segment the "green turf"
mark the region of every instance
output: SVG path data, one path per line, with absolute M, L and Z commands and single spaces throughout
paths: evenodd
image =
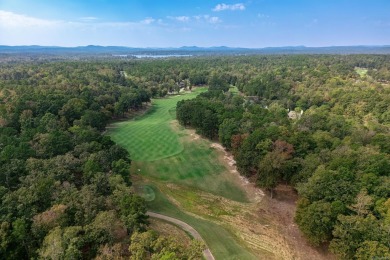
M 199 88 L 189 94 L 154 100 L 152 108 L 148 113 L 133 120 L 115 123 L 110 129 L 109 134 L 113 140 L 128 150 L 133 161 L 132 166 L 133 172 L 162 181 L 172 182 L 187 185 L 240 202 L 248 202 L 244 192 L 222 174 L 227 169 L 218 160 L 217 156 L 213 148 L 210 147 L 210 142 L 205 140 L 199 140 L 195 143 L 190 142 L 181 142 L 179 138 L 186 135 L 183 128 L 178 126 L 176 131 L 173 130 L 172 123 L 175 116 L 176 103 L 181 100 L 193 98 L 201 92 L 205 91 L 205 88 Z
M 151 111 L 145 115 L 137 118 L 135 120 L 115 123 L 111 126 L 110 135 L 114 141 L 125 147 L 129 150 L 132 160 L 137 161 L 153 161 L 168 157 L 179 153 L 183 150 L 183 146 L 179 142 L 178 137 L 173 131 L 170 125 L 169 126 L 171 120 L 175 115 L 174 109 L 178 101 L 193 98 L 201 92 L 205 90 L 204 88 L 199 88 L 191 93 L 184 95 L 179 95 L 164 99 L 159 99 L 153 100 L 153 107 Z
M 135 192 L 148 202 L 156 200 L 155 199 L 155 197 L 156 195 L 153 188 L 149 185 L 135 185 L 134 184 Z
M 132 173 L 140 174 L 145 179 L 155 183 L 175 183 L 187 194 L 192 194 L 196 197 L 199 190 L 204 191 L 233 200 L 241 202 L 248 202 L 245 193 L 234 183 L 230 180 L 228 175 L 224 174 L 228 170 L 220 162 L 214 148 L 210 148 L 210 141 L 199 139 L 195 142 L 183 128 L 174 123 L 176 103 L 181 100 L 193 98 L 206 89 L 196 89 L 193 93 L 162 99 L 153 100 L 152 109 L 146 114 L 135 119 L 124 122 L 115 123 L 108 133 L 114 141 L 126 148 L 130 153 L 132 160 Z M 206 241 L 212 252 L 217 259 L 256 259 L 246 249 L 238 244 L 237 239 L 227 230 L 221 226 L 207 220 L 202 220 L 184 213 L 167 199 L 166 195 L 160 192 L 153 183 L 145 185 L 136 182 L 135 187 L 137 192 L 143 196 L 148 203 L 150 210 L 171 216 L 182 220 L 196 228 Z
M 357 72 L 360 76 L 361 77 L 365 77 L 368 71 L 368 69 L 364 68 L 357 67 L 355 68 L 356 74 Z
M 210 143 L 206 140 L 197 140 L 196 143 L 187 142 L 183 143 L 183 148 L 182 152 L 176 155 L 156 161 L 148 162 L 134 162 L 132 167 L 133 171 L 141 174 L 146 177 L 152 178 L 156 180 L 180 184 L 192 187 L 237 201 L 242 202 L 248 202 L 245 193 L 223 174 L 226 170 L 225 166 L 220 163 L 214 149 L 210 147 Z M 179 130 L 178 135 L 185 131 Z
M 233 94 L 239 94 L 239 91 L 237 87 L 236 86 L 232 86 L 229 88 L 229 92 L 231 92 Z
M 202 236 L 211 250 L 216 259 L 256 259 L 256 257 L 250 253 L 237 243 L 235 237 L 231 233 L 221 226 L 208 221 L 197 218 L 184 213 L 181 211 L 167 199 L 165 195 L 160 192 L 155 186 L 149 184 L 148 187 L 152 188 L 157 196 L 155 200 L 148 202 L 148 206 L 153 209 L 153 211 L 179 219 L 194 227 Z

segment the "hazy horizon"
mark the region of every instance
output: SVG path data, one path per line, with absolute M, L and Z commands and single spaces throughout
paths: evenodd
M 112 47 L 114 48 L 145 49 L 169 49 L 192 48 L 198 48 L 202 49 L 215 48 L 243 49 L 255 49 L 278 48 L 301 48 L 299 47 L 306 48 L 336 48 L 341 47 L 339 48 L 346 47 L 390 47 L 390 44 L 376 45 L 358 45 L 360 44 L 352 45 L 337 45 L 315 46 L 298 45 L 292 46 L 275 46 L 253 47 L 231 46 L 222 45 L 218 46 L 199 46 L 195 45 L 189 46 L 190 45 L 184 46 L 179 46 L 175 47 L 171 46 L 132 46 L 110 45 L 95 45 L 97 44 L 83 45 L 66 46 L 56 45 L 25 45 L 27 44 L 19 45 L 6 45 L 0 44 L 0 46 L 13 47 L 36 47 L 59 48 L 73 48 L 96 47 L 108 48 Z

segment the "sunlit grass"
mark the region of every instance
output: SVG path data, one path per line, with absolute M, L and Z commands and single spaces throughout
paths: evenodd
M 239 239 L 224 227 L 211 221 L 203 219 L 184 213 L 187 209 L 193 212 L 200 211 L 196 207 L 203 201 L 198 195 L 203 192 L 209 193 L 213 196 L 221 196 L 233 201 L 248 202 L 245 192 L 232 181 L 226 173 L 228 169 L 221 162 L 218 154 L 208 141 L 197 137 L 174 122 L 175 114 L 175 108 L 178 101 L 193 98 L 206 89 L 202 88 L 186 95 L 176 96 L 165 99 L 154 100 L 152 109 L 146 114 L 135 119 L 124 122 L 115 123 L 109 132 L 113 140 L 124 147 L 130 152 L 132 160 L 132 174 L 141 176 L 139 181 L 135 181 L 134 187 L 136 191 L 148 201 L 148 206 L 150 210 L 177 218 L 193 226 L 202 235 L 213 254 L 218 259 L 256 259 L 253 255 L 240 244 Z M 205 205 L 209 208 L 216 207 L 212 211 L 220 214 L 231 214 L 216 205 Z M 169 189 L 170 184 L 175 185 L 179 190 L 172 193 Z M 179 200 L 181 204 L 180 209 L 177 204 L 172 203 L 171 198 Z
M 365 77 L 367 75 L 368 69 L 364 68 L 357 67 L 355 68 L 356 74 L 357 72 L 360 76 L 361 77 Z
M 183 150 L 183 146 L 179 142 L 177 134 L 174 133 L 170 125 L 173 116 L 170 110 L 175 107 L 177 102 L 181 100 L 193 98 L 206 89 L 196 89 L 196 91 L 183 95 L 175 96 L 164 99 L 157 99 L 153 100 L 153 106 L 148 113 L 133 120 L 113 124 L 109 134 L 113 140 L 127 149 L 130 153 L 132 160 L 137 161 L 153 161 L 168 157 L 179 153 Z
M 216 259 L 257 259 L 237 242 L 237 238 L 223 227 L 210 221 L 204 220 L 185 213 L 170 201 L 155 185 L 149 184 L 148 187 L 150 187 L 154 190 L 156 199 L 152 201 L 148 202 L 148 206 L 156 212 L 177 218 L 187 223 L 195 228 L 201 235 L 212 252 Z

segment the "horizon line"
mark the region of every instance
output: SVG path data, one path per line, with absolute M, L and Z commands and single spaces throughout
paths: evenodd
M 214 46 L 205 46 L 189 45 L 185 45 L 177 47 L 167 46 L 169 47 L 153 46 L 155 47 L 150 46 L 144 47 L 129 46 L 115 45 L 96 45 L 92 44 L 86 45 L 64 46 L 58 45 L 38 45 L 34 44 L 28 45 L 4 45 L 0 44 L 0 47 L 35 47 L 58 48 L 75 48 L 96 47 L 107 48 L 111 47 L 120 48 L 146 49 L 169 49 L 192 48 L 202 48 L 206 49 L 213 48 L 218 48 L 241 49 L 255 49 L 278 48 L 318 48 L 341 47 L 390 47 L 390 44 L 380 44 L 376 45 L 374 44 L 366 45 L 368 44 L 346 45 L 329 45 L 317 46 L 295 45 L 274 46 L 256 47 L 228 46 L 224 45 Z

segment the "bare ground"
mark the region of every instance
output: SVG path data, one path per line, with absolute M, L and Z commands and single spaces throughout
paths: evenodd
M 187 195 L 184 188 L 179 185 L 168 183 L 160 183 L 159 186 L 164 194 L 169 198 L 171 202 L 188 214 L 199 218 L 208 220 L 221 225 L 235 234 L 241 244 L 251 251 L 261 259 L 285 259 L 322 260 L 335 259 L 335 257 L 329 253 L 323 248 L 314 248 L 308 243 L 296 225 L 294 221 L 296 206 L 297 194 L 291 187 L 284 185 L 280 185 L 276 190 L 276 196 L 272 199 L 247 179 L 238 173 L 233 156 L 228 152 L 218 143 L 211 143 L 210 147 L 216 150 L 219 155 L 219 159 L 222 164 L 226 166 L 229 179 L 239 186 L 245 191 L 250 202 L 244 203 L 234 201 L 202 191 L 197 191 L 195 201 L 192 193 Z M 196 134 L 194 130 L 185 129 L 185 135 L 180 138 L 184 142 L 200 142 L 205 139 Z M 176 132 L 180 129 L 177 121 L 173 121 L 171 125 Z M 188 200 L 192 200 L 189 206 Z
M 272 199 L 247 179 L 239 174 L 235 165 L 235 161 L 232 154 L 228 153 L 219 143 L 212 143 L 210 146 L 220 151 L 220 158 L 224 165 L 228 165 L 229 170 L 236 182 L 244 188 L 251 203 L 250 209 L 254 211 L 255 217 L 241 219 L 241 225 L 237 225 L 238 232 L 245 241 L 249 243 L 251 248 L 255 250 L 259 247 L 268 250 L 273 251 L 276 259 L 302 259 L 307 260 L 324 259 L 336 259 L 333 255 L 328 252 L 326 248 L 316 248 L 310 245 L 298 228 L 294 220 L 295 213 L 298 196 L 291 186 L 283 185 L 279 185 L 276 189 L 276 196 Z M 252 241 L 257 241 L 257 244 Z

